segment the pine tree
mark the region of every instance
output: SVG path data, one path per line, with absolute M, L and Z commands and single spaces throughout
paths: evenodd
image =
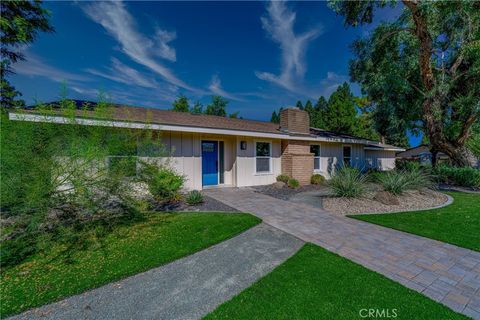
M 274 123 L 278 123 L 280 122 L 279 115 L 275 112 L 277 111 L 273 111 L 271 117 L 270 122 Z
M 318 100 L 316 104 L 315 104 L 313 116 L 311 116 L 311 127 L 323 129 L 327 128 L 326 120 L 328 104 L 327 100 L 322 96 L 318 99 Z
M 345 82 L 343 85 L 339 86 L 335 92 L 329 97 L 326 119 L 328 129 L 334 131 L 349 134 L 354 134 L 354 128 L 355 130 L 357 112 L 355 106 L 354 97 L 350 90 L 349 84 Z
M 301 110 L 305 109 L 304 108 L 302 103 L 299 99 L 296 104 L 296 107 L 300 109 Z

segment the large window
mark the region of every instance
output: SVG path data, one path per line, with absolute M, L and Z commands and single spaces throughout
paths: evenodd
M 314 155 L 314 171 L 320 171 L 320 145 L 311 145 L 310 148 L 310 153 L 313 153 Z
M 265 142 L 256 142 L 256 172 L 259 173 L 270 173 L 271 171 L 271 143 Z
M 345 166 L 351 166 L 351 147 L 349 146 L 344 146 L 343 149 L 343 161 Z

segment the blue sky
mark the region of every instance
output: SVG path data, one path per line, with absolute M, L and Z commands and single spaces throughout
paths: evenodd
M 368 33 L 373 27 L 345 28 L 342 20 L 323 2 L 262 2 L 256 1 L 234 2 L 44 2 L 44 6 L 51 11 L 55 33 L 41 34 L 36 42 L 24 49 L 27 61 L 16 64 L 12 82 L 23 94 L 29 104 L 37 100 L 45 102 L 59 99 L 62 83 L 66 83 L 69 98 L 95 100 L 99 91 L 105 92 L 113 102 L 166 109 L 170 108 L 172 101 L 180 94 L 207 104 L 213 94 L 222 95 L 230 101 L 229 112 L 239 111 L 244 118 L 268 120 L 272 111 L 284 106 L 294 105 L 297 100 L 316 100 L 321 95 L 328 97 L 338 85 L 348 80 L 348 62 L 352 55 L 348 46 L 357 38 Z M 390 19 L 398 14 L 399 8 L 381 10 L 373 24 Z M 360 94 L 359 86 L 351 84 L 355 93 Z

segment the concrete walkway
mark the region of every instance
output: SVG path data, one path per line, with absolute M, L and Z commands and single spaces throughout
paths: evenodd
M 225 188 L 221 189 L 207 190 L 207 194 L 226 204 L 239 210 L 257 215 L 266 223 L 291 234 L 305 241 L 314 243 L 360 264 L 431 298 L 456 311 L 480 320 L 480 253 L 437 241 L 364 222 L 334 215 L 312 206 L 281 200 L 255 192 L 248 188 Z
M 64 300 L 56 303 L 28 311 L 10 319 L 169 319 L 198 319 L 212 311 L 219 305 L 242 291 L 295 253 L 303 245 L 302 241 L 286 233 L 265 224 L 261 224 L 233 238 L 192 255 L 166 265 Z

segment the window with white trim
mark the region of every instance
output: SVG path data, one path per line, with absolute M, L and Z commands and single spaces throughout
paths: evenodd
M 345 166 L 351 166 L 351 146 L 343 146 L 343 161 Z
M 256 173 L 270 173 L 271 171 L 271 143 L 267 142 L 256 142 L 255 157 L 256 155 Z
M 314 171 L 320 171 L 320 145 L 310 145 L 310 153 L 313 153 L 314 155 Z

